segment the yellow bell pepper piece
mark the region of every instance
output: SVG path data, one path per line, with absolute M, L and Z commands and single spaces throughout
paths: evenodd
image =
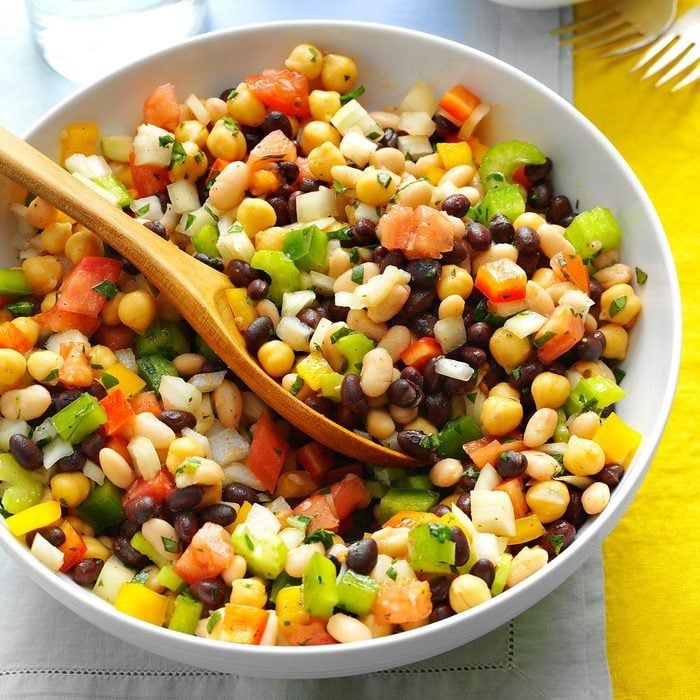
M 53 500 L 37 504 L 5 519 L 5 521 L 11 533 L 16 536 L 20 536 L 32 531 L 46 527 L 57 521 L 61 516 L 61 504 Z
M 278 592 L 276 600 L 276 609 L 278 621 L 278 627 L 281 629 L 293 623 L 302 624 L 308 623 L 310 619 L 310 615 L 304 608 L 302 590 L 301 586 L 292 586 L 283 588 Z
M 244 331 L 248 326 L 258 315 L 254 305 L 247 293 L 247 289 L 237 288 L 227 289 L 225 293 L 233 314 L 236 325 L 240 331 Z
M 170 599 L 147 588 L 143 584 L 128 582 L 121 585 L 114 604 L 117 610 L 138 619 L 160 626 L 164 623 Z
M 444 169 L 437 166 L 430 166 L 427 170 L 425 175 L 430 183 L 437 186 L 442 177 L 445 173 Z
M 118 387 L 126 397 L 130 396 L 140 391 L 146 386 L 146 382 L 138 375 L 120 363 L 116 363 L 108 368 L 104 373 L 112 377 L 118 381 L 118 384 L 109 388 L 108 393 L 113 393 Z
M 476 137 L 468 137 L 467 142 L 470 147 L 472 154 L 473 159 L 475 164 L 478 165 L 481 163 L 483 157 L 488 150 L 488 146 L 484 144 Z
M 333 368 L 319 352 L 312 352 L 298 363 L 296 367 L 297 373 L 312 390 L 317 391 L 321 386 L 321 378 L 326 375 L 333 374 L 334 372 Z
M 60 135 L 61 149 L 61 162 L 71 155 L 77 153 L 81 153 L 85 155 L 91 155 L 97 153 L 97 146 L 99 138 L 99 129 L 95 122 L 87 121 L 70 124 L 66 128 Z
M 244 501 L 239 510 L 236 519 L 233 524 L 233 528 L 234 528 L 245 521 L 252 507 L 251 503 L 247 501 Z
M 264 631 L 268 616 L 268 611 L 251 606 L 229 603 L 225 604 L 223 627 L 219 634 L 219 640 L 245 644 L 258 644 Z
M 400 511 L 394 515 L 381 526 L 385 528 L 389 527 L 396 528 L 402 527 L 411 529 L 427 523 L 436 523 L 441 522 L 440 518 L 433 513 L 417 511 Z
M 546 531 L 538 517 L 533 514 L 515 520 L 515 534 L 508 539 L 509 545 L 514 545 L 529 542 L 544 535 Z
M 608 463 L 618 463 L 627 467 L 642 440 L 642 435 L 627 425 L 614 411 L 603 422 L 592 439 L 603 448 Z
M 460 165 L 471 165 L 473 162 L 472 151 L 468 143 L 462 141 L 453 143 L 437 143 L 437 151 L 441 158 L 445 171 Z

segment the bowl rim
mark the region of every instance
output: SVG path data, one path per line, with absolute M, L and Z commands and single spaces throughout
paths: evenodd
M 625 512 L 647 473 L 668 420 L 678 380 L 682 339 L 682 316 L 678 278 L 669 244 L 659 217 L 649 197 L 629 165 L 603 133 L 571 104 L 549 87 L 503 60 L 456 41 L 425 32 L 389 24 L 350 20 L 304 19 L 254 23 L 203 33 L 160 51 L 148 55 L 100 78 L 62 99 L 24 133 L 24 138 L 30 141 L 35 133 L 50 125 L 55 116 L 71 103 L 78 101 L 94 89 L 120 76 L 184 50 L 191 50 L 225 36 L 233 38 L 241 34 L 301 27 L 320 33 L 325 28 L 341 28 L 370 35 L 391 33 L 423 42 L 431 42 L 475 60 L 483 62 L 523 83 L 541 98 L 554 102 L 577 122 L 577 127 L 589 133 L 620 168 L 623 176 L 639 198 L 643 216 L 650 224 L 661 247 L 663 269 L 668 272 L 672 334 L 667 361 L 670 367 L 669 378 L 660 404 L 656 409 L 657 418 L 653 431 L 645 436 L 633 462 L 636 471 L 621 482 L 613 495 L 620 505 L 605 510 L 578 535 L 571 546 L 540 570 L 509 590 L 464 613 L 416 629 L 366 641 L 335 645 L 306 647 L 239 645 L 179 633 L 127 616 L 91 592 L 77 585 L 66 575 L 57 574 L 40 563 L 25 546 L 16 541 L 4 524 L 0 529 L 0 543 L 15 561 L 26 566 L 27 573 L 57 600 L 101 628 L 132 643 L 134 630 L 150 639 L 149 648 L 176 646 L 186 648 L 193 645 L 203 650 L 245 659 L 280 658 L 298 659 L 321 658 L 343 654 L 349 657 L 368 649 L 379 654 L 384 650 L 414 644 L 466 624 L 482 625 L 484 635 L 506 621 L 483 622 L 492 615 L 492 609 L 507 608 L 513 617 L 540 600 L 572 573 L 593 553 L 593 546 L 609 533 Z M 441 651 L 426 645 L 430 656 Z M 543 581 L 560 581 L 552 586 L 544 585 Z M 398 661 L 385 668 L 407 662 Z

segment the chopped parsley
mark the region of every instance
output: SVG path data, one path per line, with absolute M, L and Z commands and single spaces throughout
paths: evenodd
M 118 287 L 115 284 L 108 280 L 103 280 L 103 281 L 91 288 L 107 299 L 112 300 L 116 296 L 119 291 Z
M 238 94 L 238 92 L 236 89 L 232 89 L 228 94 L 226 100 L 231 100 L 236 98 Z
M 613 367 L 612 370 L 616 382 L 619 386 L 627 374 L 625 371 L 618 367 Z
M 313 47 L 309 47 L 309 52 L 311 55 L 311 63 L 316 63 L 318 59 L 318 51 Z
M 534 345 L 538 348 L 542 348 L 545 344 L 555 337 L 555 333 L 551 331 L 548 331 L 539 336 L 535 337 L 534 341 Z
M 360 97 L 365 93 L 365 88 L 361 85 L 353 90 L 340 96 L 340 101 L 341 105 L 344 105 L 351 101 Z M 345 79 L 348 80 L 350 76 L 345 76 Z
M 380 138 L 381 138 L 381 134 L 382 133 L 373 131 L 369 134 L 368 134 L 367 138 L 371 140 L 376 140 Z
M 439 445 L 439 439 L 437 434 L 431 434 L 427 435 L 423 435 L 420 440 L 420 446 L 425 449 L 430 450 L 436 450 Z
M 377 174 L 377 181 L 383 188 L 387 189 L 392 181 L 391 175 L 388 173 L 381 172 Z
M 304 385 L 304 380 L 300 377 L 298 375 L 289 390 L 292 395 L 296 396 L 303 387 Z
M 248 532 L 244 532 L 244 539 L 246 543 L 247 548 L 251 551 L 255 550 L 254 549 L 254 544 Z
M 144 584 L 149 578 L 149 572 L 146 570 L 144 570 L 139 572 L 132 578 L 132 582 L 135 583 Z
M 443 543 L 452 540 L 452 534 L 450 529 L 447 525 L 440 523 L 429 523 L 429 527 L 430 535 L 440 543 Z
M 476 397 L 476 392 L 472 392 L 467 394 L 466 393 L 466 398 L 473 404 L 475 403 Z
M 331 344 L 335 344 L 339 339 L 348 335 L 351 333 L 350 329 L 347 327 L 342 327 L 334 332 L 330 337 Z
M 522 374 L 522 370 L 520 366 L 518 366 L 512 370 L 512 376 L 516 381 L 520 378 Z
M 357 247 L 353 247 L 348 250 L 348 253 L 350 260 L 353 264 L 357 263 L 360 259 L 359 250 Z
M 237 122 L 229 117 L 222 117 L 222 121 L 224 125 L 234 136 L 238 134 L 240 130 Z
M 159 143 L 161 147 L 166 147 L 169 145 L 174 143 L 175 141 L 174 137 L 170 134 L 169 134 L 159 136 Z
M 185 225 L 185 230 L 188 230 L 194 222 L 196 217 L 193 213 L 188 213 L 186 218 Z
M 623 296 L 618 297 L 611 302 L 609 308 L 609 315 L 611 319 L 624 309 L 627 303 L 627 297 L 623 295 Z
M 139 217 L 149 212 L 150 208 L 150 204 L 147 203 L 138 209 L 134 211 L 135 215 Z
M 356 284 L 360 284 L 363 282 L 364 272 L 363 266 L 359 265 L 352 268 L 351 277 L 352 282 Z
M 59 370 L 58 369 L 54 369 L 47 375 L 43 378 L 42 382 L 50 382 L 58 378 L 59 374 Z
M 33 302 L 24 300 L 25 301 L 15 301 L 8 304 L 4 307 L 16 316 L 29 316 L 33 314 L 34 310 L 34 306 Z
M 340 182 L 335 179 L 333 179 L 333 184 L 332 182 L 333 190 L 337 193 L 342 193 L 348 190 L 349 189 L 340 183 Z
M 177 540 L 167 537 L 161 535 L 161 539 L 163 546 L 164 550 L 169 553 L 179 553 L 180 549 Z
M 345 241 L 350 240 L 349 232 L 351 227 L 346 226 L 339 229 L 332 231 L 327 232 L 328 240 L 338 240 Z
M 333 534 L 327 530 L 319 528 L 311 533 L 305 538 L 304 542 L 308 544 L 318 542 L 322 543 L 325 548 L 327 549 L 331 547 L 333 543 Z
M 207 627 L 206 625 L 207 632 L 211 634 L 214 628 L 220 620 L 222 616 L 221 612 L 217 610 L 210 616 L 207 622 Z
M 549 538 L 556 556 L 559 554 L 564 544 L 564 535 L 553 535 Z
M 644 271 L 638 267 L 635 267 L 636 280 L 639 285 L 643 285 L 647 282 L 648 278 L 648 274 Z
M 483 321 L 487 314 L 488 313 L 485 299 L 482 299 L 476 306 L 472 315 L 473 322 L 478 322 Z
M 301 514 L 297 515 L 292 515 L 287 518 L 287 524 L 292 527 L 303 530 L 306 530 L 307 526 L 313 519 L 309 516 Z
M 186 157 L 186 153 L 183 144 L 179 142 L 174 142 L 172 150 L 172 157 L 171 162 L 168 168 L 172 168 L 175 165 L 182 165 L 185 161 Z
M 115 386 L 119 385 L 119 380 L 115 377 L 107 372 L 103 372 L 101 377 L 101 381 L 103 385 L 106 389 L 110 389 Z
M 397 572 L 394 566 L 392 565 L 385 572 L 387 576 L 388 577 L 394 581 L 396 581 L 398 573 Z
M 204 205 L 204 209 L 211 217 L 214 221 L 218 222 L 219 221 L 219 217 L 208 205 Z

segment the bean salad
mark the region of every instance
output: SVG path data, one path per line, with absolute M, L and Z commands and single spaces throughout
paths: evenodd
M 131 134 L 106 135 L 91 121 L 67 125 L 61 136 L 62 163 L 73 176 L 199 261 L 228 275 L 234 286 L 225 293 L 248 350 L 284 388 L 324 416 L 429 465 L 411 470 L 357 463 L 291 428 L 248 390 L 135 267 L 101 242 L 94 233 L 19 186 L 11 192 L 21 266 L 0 270 L 0 495 L 4 524 L 45 566 L 70 578 L 125 614 L 168 629 L 230 643 L 299 646 L 361 641 L 409 630 L 462 613 L 517 585 L 567 549 L 584 523 L 604 510 L 643 438 L 617 415 L 630 331 L 639 316 L 646 273 L 620 261 L 622 232 L 612 212 L 602 206 L 582 210 L 555 187 L 553 162 L 537 146 L 519 139 L 484 145 L 478 132 L 491 107 L 460 83 L 438 94 L 426 81 L 415 82 L 399 105 L 368 112 L 354 59 L 301 43 L 280 66 L 247 76 L 217 96 L 178 95 L 175 84 L 160 85 L 144 100 L 143 120 Z

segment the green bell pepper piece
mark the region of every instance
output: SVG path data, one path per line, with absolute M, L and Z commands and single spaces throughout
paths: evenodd
M 41 502 L 44 487 L 41 477 L 37 474 L 23 469 L 10 454 L 0 454 L 0 492 L 2 492 L 2 508 L 10 514 L 18 513 Z
M 408 562 L 414 570 L 426 573 L 451 573 L 451 568 L 455 563 L 455 544 L 452 539 L 450 528 L 446 525 L 441 523 L 430 523 L 417 526 L 409 532 L 408 541 Z
M 417 489 L 424 490 L 429 490 L 434 486 L 428 474 L 409 474 L 405 478 L 400 479 L 392 484 L 397 488 Z
M 388 489 L 388 486 L 376 480 L 369 480 L 365 481 L 365 485 L 372 499 L 380 499 L 384 496 Z
M 580 380 L 570 394 L 565 405 L 567 415 L 589 411 L 599 412 L 626 396 L 626 392 L 613 381 L 605 377 L 599 376 L 593 376 Z
M 215 258 L 220 258 L 221 254 L 218 249 L 216 244 L 219 237 L 219 232 L 217 227 L 213 224 L 205 224 L 196 234 L 191 237 L 191 241 L 195 249 L 198 253 L 202 253 Z
M 371 612 L 373 605 L 381 585 L 369 576 L 358 574 L 351 570 L 347 570 L 337 585 L 338 607 L 355 614 L 360 615 L 365 615 Z
M 335 346 L 344 357 L 346 361 L 345 366 L 346 373 L 359 373 L 362 368 L 362 362 L 365 355 L 375 347 L 375 342 L 363 334 L 358 332 L 349 334 L 341 337 L 335 342 Z
M 165 375 L 179 377 L 178 373 L 173 364 L 163 356 L 155 354 L 144 357 L 138 358 L 137 363 L 141 375 L 154 392 L 159 395 L 159 389 L 161 378 Z
M 373 477 L 382 484 L 388 487 L 392 485 L 392 483 L 404 478 L 407 476 L 407 470 L 402 468 L 394 467 L 387 467 L 379 465 L 370 465 Z
M 107 422 L 107 415 L 104 409 L 97 399 L 89 394 L 83 393 L 80 397 L 55 414 L 52 419 L 53 424 L 59 436 L 64 440 L 72 444 L 78 444 L 102 425 Z
M 327 558 L 319 552 L 315 552 L 310 559 L 303 576 L 302 582 L 303 606 L 311 615 L 327 619 L 333 614 L 333 610 L 339 600 L 336 582 L 336 572 L 335 565 Z
M 335 372 L 321 375 L 320 382 L 320 393 L 324 396 L 334 401 L 340 401 L 340 391 L 344 375 Z
M 498 214 L 502 214 L 512 221 L 516 219 L 525 212 L 525 201 L 521 193 L 518 185 L 512 185 L 508 184 L 494 189 L 488 190 L 484 198 L 475 211 L 479 222 L 486 225 Z
M 121 522 L 124 518 L 124 512 L 121 499 L 123 492 L 106 478 L 102 485 L 96 486 L 85 500 L 77 508 L 78 513 L 99 535 L 110 526 Z
M 603 244 L 599 251 L 604 251 L 616 248 L 620 245 L 622 238 L 622 233 L 613 215 L 607 208 L 597 207 L 578 214 L 566 230 L 564 234 L 566 239 L 570 241 L 579 255 L 586 260 L 598 252 L 597 246 L 593 247 L 593 243 L 597 241 Z
M 15 296 L 24 296 L 32 293 L 32 289 L 29 283 L 25 272 L 21 269 L 6 269 L 0 269 L 0 295 Z
M 251 535 L 246 524 L 242 523 L 236 527 L 231 538 L 232 543 L 236 552 L 244 557 L 252 574 L 267 579 L 275 579 L 280 575 L 284 568 L 288 550 L 283 540 L 276 534 L 271 532 L 266 534 L 263 538 L 257 539 Z
M 107 191 L 116 198 L 117 204 L 121 209 L 131 204 L 133 200 L 124 184 L 112 173 L 92 179 L 95 183 Z
M 179 575 L 175 573 L 171 564 L 167 564 L 158 571 L 157 578 L 159 583 L 168 589 L 174 592 L 179 592 L 184 588 L 185 583 Z
M 543 164 L 546 160 L 545 154 L 533 145 L 522 141 L 515 140 L 495 144 L 489 148 L 482 158 L 479 171 L 481 183 L 488 188 L 497 188 L 508 182 L 517 168 L 522 165 L 533 164 Z
M 271 603 L 276 603 L 277 596 L 280 590 L 287 587 L 300 585 L 300 579 L 289 576 L 284 570 L 272 583 L 269 599 Z
M 167 322 L 156 321 L 142 334 L 135 337 L 135 352 L 138 357 L 143 357 L 151 355 L 159 355 L 168 360 L 190 351 L 190 344 L 187 337 L 180 324 Z
M 293 292 L 301 289 L 301 280 L 300 273 L 295 264 L 282 251 L 260 250 L 255 253 L 251 259 L 250 264 L 253 268 L 261 270 L 268 274 L 271 280 L 268 296 L 277 306 L 281 306 L 284 292 Z
M 195 335 L 194 341 L 195 351 L 206 359 L 210 363 L 223 365 L 224 364 L 221 359 L 199 335 Z
M 439 493 L 429 490 L 397 488 L 390 488 L 380 501 L 380 506 L 379 519 L 380 523 L 384 523 L 394 515 L 402 511 L 413 511 L 426 512 L 436 505 L 439 499 Z
M 192 635 L 194 634 L 202 614 L 203 610 L 203 604 L 187 594 L 182 594 L 177 596 L 170 621 L 168 625 L 168 629 Z
M 316 226 L 312 225 L 302 229 L 292 230 L 286 235 L 282 245 L 282 251 L 288 258 L 294 262 L 299 269 L 309 272 L 313 271 L 324 272 L 328 269 L 327 253 L 328 235 Z
M 502 553 L 497 564 L 494 579 L 491 588 L 491 593 L 493 597 L 503 592 L 510 572 L 513 556 L 508 553 Z
M 133 548 L 148 558 L 160 568 L 167 566 L 170 563 L 159 553 L 155 549 L 145 538 L 140 530 L 139 532 L 135 533 L 131 539 L 130 543 Z
M 449 420 L 438 434 L 439 443 L 438 450 L 439 457 L 449 457 L 459 459 L 465 459 L 466 457 L 463 447 L 465 443 L 482 437 L 482 433 L 478 425 L 472 416 L 466 415 L 462 415 Z

